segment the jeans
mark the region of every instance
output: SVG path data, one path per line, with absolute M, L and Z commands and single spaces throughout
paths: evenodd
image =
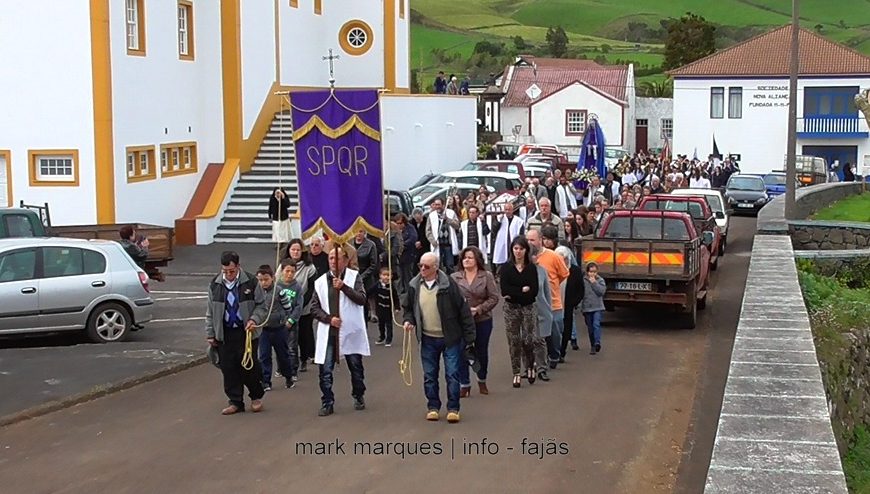
M 335 364 L 334 348 L 335 342 L 335 336 L 330 334 L 326 351 L 325 363 L 319 366 L 319 383 L 322 394 L 322 406 L 332 406 L 334 403 L 334 394 L 332 390 L 333 380 L 333 372 Z M 358 354 L 349 354 L 344 357 L 351 375 L 352 393 L 352 397 L 357 398 L 362 398 L 366 390 L 364 382 L 364 371 L 362 359 L 362 355 Z
M 564 321 L 564 312 L 562 309 L 553 311 L 553 318 L 551 336 L 546 338 L 549 359 L 550 363 L 557 363 L 561 357 L 562 338 Z
M 218 345 L 219 365 L 223 376 L 224 390 L 230 404 L 244 410 L 243 392 L 246 386 L 251 400 L 258 400 L 265 396 L 261 380 L 262 373 L 258 359 L 254 359 L 252 369 L 248 370 L 243 368 L 241 364 L 244 352 L 246 335 L 245 329 L 239 328 L 224 328 L 224 340 Z M 258 346 L 258 338 L 252 341 L 252 347 Z
M 290 354 L 291 350 L 290 343 L 290 335 L 287 327 L 278 327 L 276 328 L 264 328 L 259 339 L 258 352 L 258 358 L 262 368 L 263 383 L 267 386 L 271 387 L 272 365 L 272 351 L 275 351 L 279 371 L 286 379 L 290 379 L 293 374 Z
M 454 269 L 455 265 L 455 260 L 452 251 L 452 246 L 448 244 L 449 245 L 441 245 L 439 248 L 441 270 L 448 274 L 452 273 Z
M 427 401 L 427 410 L 440 410 L 442 403 L 439 388 L 440 361 L 443 353 L 445 376 L 447 383 L 447 410 L 459 412 L 460 408 L 460 384 L 459 371 L 463 346 L 460 341 L 449 348 L 445 347 L 444 339 L 431 337 L 424 334 L 421 341 L 421 357 L 424 375 L 424 390 Z
M 379 340 L 383 340 L 387 343 L 391 343 L 393 338 L 393 323 L 392 314 L 390 308 L 385 308 L 378 305 L 376 313 L 378 318 Z
M 489 319 L 475 323 L 476 329 L 476 336 L 474 348 L 475 350 L 475 358 L 480 364 L 480 370 L 477 374 L 478 382 L 485 383 L 487 378 L 488 368 L 488 359 L 489 355 L 488 348 L 489 342 L 493 327 L 493 320 Z M 462 358 L 459 371 L 461 387 L 471 387 L 470 374 L 470 365 L 466 359 Z
M 564 328 L 562 333 L 561 350 L 561 356 L 563 359 L 566 355 L 569 340 L 576 340 L 576 333 L 573 308 L 565 308 L 565 316 L 563 321 Z
M 603 311 L 595 311 L 593 312 L 585 312 L 584 316 L 588 331 L 590 345 L 594 346 L 596 345 L 600 345 L 601 337 L 601 322 Z

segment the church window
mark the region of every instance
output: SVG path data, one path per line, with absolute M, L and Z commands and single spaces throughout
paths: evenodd
M 167 177 L 197 172 L 197 151 L 195 142 L 184 142 L 180 143 L 161 144 L 161 177 Z
M 145 29 L 144 6 L 144 0 L 125 0 L 126 47 L 128 55 L 145 56 Z
M 51 185 L 79 186 L 78 167 L 78 150 L 69 149 L 65 150 L 54 149 L 50 150 L 28 150 L 28 158 L 30 169 L 30 186 Z
M 127 179 L 128 183 L 156 179 L 156 165 L 154 157 L 154 146 L 136 146 L 126 148 Z
M 185 60 L 194 60 L 193 12 L 193 3 L 183 0 L 178 2 L 178 49 L 180 59 Z
M 339 43 L 343 50 L 350 55 L 357 56 L 365 54 L 371 48 L 373 41 L 373 31 L 369 25 L 359 20 L 346 22 L 339 32 Z

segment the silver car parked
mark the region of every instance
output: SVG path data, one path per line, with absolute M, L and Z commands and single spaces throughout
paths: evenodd
M 147 274 L 138 267 L 118 243 L 104 240 L 86 240 L 63 238 L 16 238 L 12 239 L 0 239 L 0 335 L 83 330 L 92 341 L 100 343 L 122 341 L 134 330 L 152 319 L 153 300 L 150 295 Z

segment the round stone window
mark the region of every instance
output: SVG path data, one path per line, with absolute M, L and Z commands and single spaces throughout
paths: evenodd
M 339 42 L 341 47 L 347 54 L 355 56 L 363 55 L 371 48 L 373 41 L 373 33 L 371 27 L 359 20 L 346 22 L 342 27 L 339 34 Z

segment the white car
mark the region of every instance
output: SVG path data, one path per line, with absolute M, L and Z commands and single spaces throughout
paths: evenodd
M 472 185 L 478 188 L 482 185 L 489 187 L 497 193 L 500 194 L 506 191 L 514 191 L 519 189 L 522 184 L 519 175 L 515 173 L 496 172 L 492 171 L 472 170 L 474 171 L 457 171 L 442 173 L 431 180 L 426 186 L 434 184 L 455 184 Z M 421 189 L 420 186 L 409 191 L 412 196 L 416 196 Z
M 438 199 L 442 200 L 442 203 L 446 204 L 446 199 L 448 194 L 459 194 L 463 200 L 470 190 L 476 194 L 479 190 L 480 185 L 457 183 L 436 183 L 427 184 L 419 188 L 414 192 L 411 193 L 412 200 L 414 207 L 420 207 L 427 213 L 431 207 L 431 203 Z M 494 192 L 493 187 L 486 187 L 490 194 Z
M 723 255 L 726 247 L 730 216 L 731 211 L 726 207 L 726 203 L 723 195 L 719 189 L 676 189 L 670 194 L 682 196 L 704 196 L 715 216 L 716 223 L 720 230 L 722 237 L 720 244 L 719 255 Z
M 538 178 L 542 183 L 548 172 L 552 172 L 553 168 L 550 164 L 546 163 L 530 161 L 523 162 L 523 166 L 526 176 L 530 178 Z

